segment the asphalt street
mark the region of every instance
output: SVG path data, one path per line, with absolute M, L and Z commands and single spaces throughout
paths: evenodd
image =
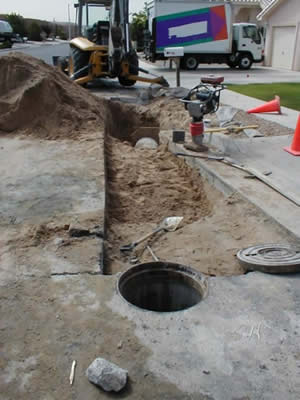
M 231 69 L 224 64 L 201 64 L 196 71 L 181 71 L 181 86 L 189 88 L 198 84 L 200 76 L 211 74 L 224 76 L 225 80 L 225 83 L 237 84 L 260 83 L 287 82 L 300 82 L 300 71 L 281 70 L 254 64 L 250 70 L 243 71 L 237 68 L 235 69 Z M 155 74 L 164 76 L 171 86 L 175 86 L 176 82 L 175 67 L 171 71 L 169 67 L 169 62 L 165 62 L 159 61 L 154 64 L 143 60 L 140 63 L 141 67 L 146 69 Z
M 228 66 L 215 64 L 208 65 L 203 64 L 195 71 L 181 71 L 181 86 L 190 88 L 198 84 L 201 76 L 210 74 L 221 75 L 225 77 L 225 84 L 234 83 L 238 84 L 257 83 L 288 82 L 300 82 L 300 72 L 272 68 L 254 64 L 250 70 L 246 71 L 242 71 L 238 69 L 230 69 Z M 44 60 L 47 64 L 52 64 L 52 56 L 67 56 L 69 53 L 69 43 L 45 42 L 47 43 L 35 43 L 15 44 L 13 49 L 5 50 L 0 50 L 0 56 L 7 54 L 13 51 L 23 52 Z M 169 63 L 160 61 L 154 64 L 140 58 L 140 66 L 155 75 L 163 75 L 172 87 L 176 85 L 176 80 L 175 69 L 169 69 Z M 136 88 L 148 86 L 148 84 L 139 83 Z
M 32 44 L 30 43 L 18 44 L 20 43 L 14 44 L 13 48 L 11 49 L 0 50 L 0 56 L 6 55 L 14 51 L 21 52 L 25 53 L 37 58 L 41 59 L 47 63 L 52 65 L 52 56 L 67 56 L 69 53 L 69 43 L 55 43 L 47 42 L 45 43 L 38 44 L 36 43 Z

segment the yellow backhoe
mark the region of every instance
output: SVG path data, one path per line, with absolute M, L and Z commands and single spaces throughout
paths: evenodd
M 122 86 L 132 86 L 138 81 L 159 84 L 163 86 L 168 86 L 167 81 L 162 77 L 154 76 L 154 78 L 150 78 L 138 75 L 141 72 L 149 75 L 149 72 L 139 67 L 139 61 L 136 51 L 133 49 L 130 38 L 129 21 L 129 8 L 128 0 L 81 0 L 75 5 L 76 11 L 76 28 L 78 36 L 70 41 L 70 52 L 69 57 L 64 58 L 58 57 L 54 57 L 54 64 L 58 65 L 78 84 L 83 85 L 96 79 L 105 77 L 112 78 L 117 78 Z

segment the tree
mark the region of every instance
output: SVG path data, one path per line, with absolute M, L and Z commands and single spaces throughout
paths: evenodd
M 41 29 L 40 25 L 36 22 L 32 22 L 29 27 L 29 40 L 37 41 L 41 41 Z
M 26 26 L 25 25 L 25 21 L 23 17 L 22 16 L 15 13 L 10 13 L 12 14 L 7 15 L 7 21 L 9 22 L 13 29 L 14 33 L 18 34 L 22 37 L 26 36 L 27 34 Z
M 57 28 L 57 36 L 61 37 L 60 38 L 60 39 L 65 40 L 67 40 L 67 35 L 63 27 L 64 26 L 58 25 Z
M 47 38 L 51 35 L 52 29 L 50 25 L 45 23 L 46 24 L 42 24 L 41 26 L 41 30 L 44 32 L 45 32 Z
M 134 13 L 132 18 L 131 25 L 131 38 L 132 40 L 137 42 L 137 45 L 138 49 L 143 49 L 144 45 L 144 30 L 146 29 L 147 23 L 147 15 L 146 10 L 144 10 L 137 13 Z

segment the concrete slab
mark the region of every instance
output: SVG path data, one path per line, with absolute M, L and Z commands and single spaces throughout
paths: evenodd
M 233 139 L 224 135 L 212 135 L 212 144 L 231 157 L 240 163 L 256 169 L 262 172 L 267 171 L 272 171 L 272 174 L 267 178 L 273 183 L 279 186 L 285 192 L 291 193 L 300 200 L 300 178 L 299 174 L 300 166 L 300 158 L 291 155 L 283 150 L 283 148 L 290 145 L 292 141 L 292 135 L 247 139 Z
M 245 276 L 209 279 L 209 295 L 201 303 L 190 309 L 182 312 L 161 314 L 138 309 L 125 303 L 117 293 L 107 303 L 114 313 L 119 314 L 135 323 L 135 334 L 140 341 L 151 352 L 145 363 L 148 370 L 157 377 L 173 384 L 184 393 L 190 395 L 192 399 L 228 400 L 243 399 L 260 400 L 280 400 L 287 398 L 294 400 L 299 399 L 300 389 L 298 376 L 300 354 L 297 342 L 300 334 L 299 295 L 300 275 L 288 276 L 274 276 L 252 273 Z
M 187 157 L 186 162 L 190 165 L 195 168 L 221 191 L 228 194 L 237 191 L 246 199 L 263 211 L 266 215 L 274 220 L 291 234 L 300 239 L 300 227 L 298 222 L 300 218 L 300 208 L 289 200 L 285 198 L 271 188 L 256 179 L 245 179 L 246 173 L 216 161 L 207 161 L 199 159 Z M 291 139 L 288 136 L 235 140 L 219 135 L 213 135 L 214 145 L 215 143 L 219 149 L 224 151 L 237 161 L 259 170 L 262 172 L 271 170 L 273 174 L 267 178 L 269 179 L 284 190 L 291 192 L 293 196 L 300 200 L 299 181 L 299 167 L 300 159 L 292 156 L 282 150 L 283 145 Z M 182 145 L 175 144 L 170 141 L 168 146 L 172 152 L 191 153 L 184 149 Z M 163 135 L 170 139 L 171 137 L 171 132 L 164 132 Z
M 0 137 L 0 155 L 1 159 L 0 170 L 1 177 L 0 186 L 0 214 L 2 218 L 2 224 L 4 219 L 18 223 L 34 218 L 45 218 L 60 214 L 65 215 L 104 209 L 104 179 L 103 168 L 99 171 L 100 179 L 102 170 L 102 187 L 97 186 L 100 180 L 96 181 L 92 170 L 86 171 L 86 161 L 79 155 L 81 151 L 81 143 L 73 141 L 43 141 L 32 139 Z
M 90 400 L 107 399 L 112 397 L 89 383 L 85 375 L 86 368 L 97 357 L 101 356 L 129 371 L 129 385 L 118 396 L 135 400 L 145 399 L 188 400 L 235 400 L 239 399 L 264 400 L 298 400 L 300 395 L 299 374 L 300 363 L 299 338 L 300 332 L 299 295 L 300 275 L 288 276 L 273 276 L 256 273 L 238 277 L 209 279 L 209 294 L 202 302 L 187 311 L 161 314 L 138 309 L 125 302 L 116 291 L 117 276 L 110 277 L 81 275 L 77 276 L 57 276 L 47 279 L 30 279 L 14 282 L 2 289 L 1 347 L 0 351 L 2 372 L 0 379 L 0 386 L 5 399 L 46 399 L 53 400 L 74 398 Z M 78 360 L 73 387 L 69 385 L 69 376 L 72 360 Z M 49 386 L 54 388 L 49 395 Z
M 71 238 L 68 233 L 68 227 L 72 224 L 91 229 L 102 224 L 104 219 L 104 200 L 105 196 L 103 151 L 102 144 L 103 138 L 101 133 L 74 140 L 62 140 L 50 141 L 26 137 L 0 137 L 0 177 L 0 287 L 5 286 L 16 280 L 57 275 L 89 273 L 100 273 L 99 261 L 102 240 L 95 236 L 79 238 Z

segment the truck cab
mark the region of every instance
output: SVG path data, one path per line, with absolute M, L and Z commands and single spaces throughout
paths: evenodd
M 256 25 L 247 23 L 238 23 L 233 25 L 233 36 L 232 53 L 229 59 L 228 65 L 233 68 L 237 66 L 242 69 L 249 69 L 253 62 L 262 62 L 264 57 L 263 52 L 264 47 L 262 34 L 261 36 Z
M 0 20 L 0 48 L 11 48 L 13 44 L 12 40 L 14 36 L 12 27 L 11 26 L 8 22 L 4 20 Z

